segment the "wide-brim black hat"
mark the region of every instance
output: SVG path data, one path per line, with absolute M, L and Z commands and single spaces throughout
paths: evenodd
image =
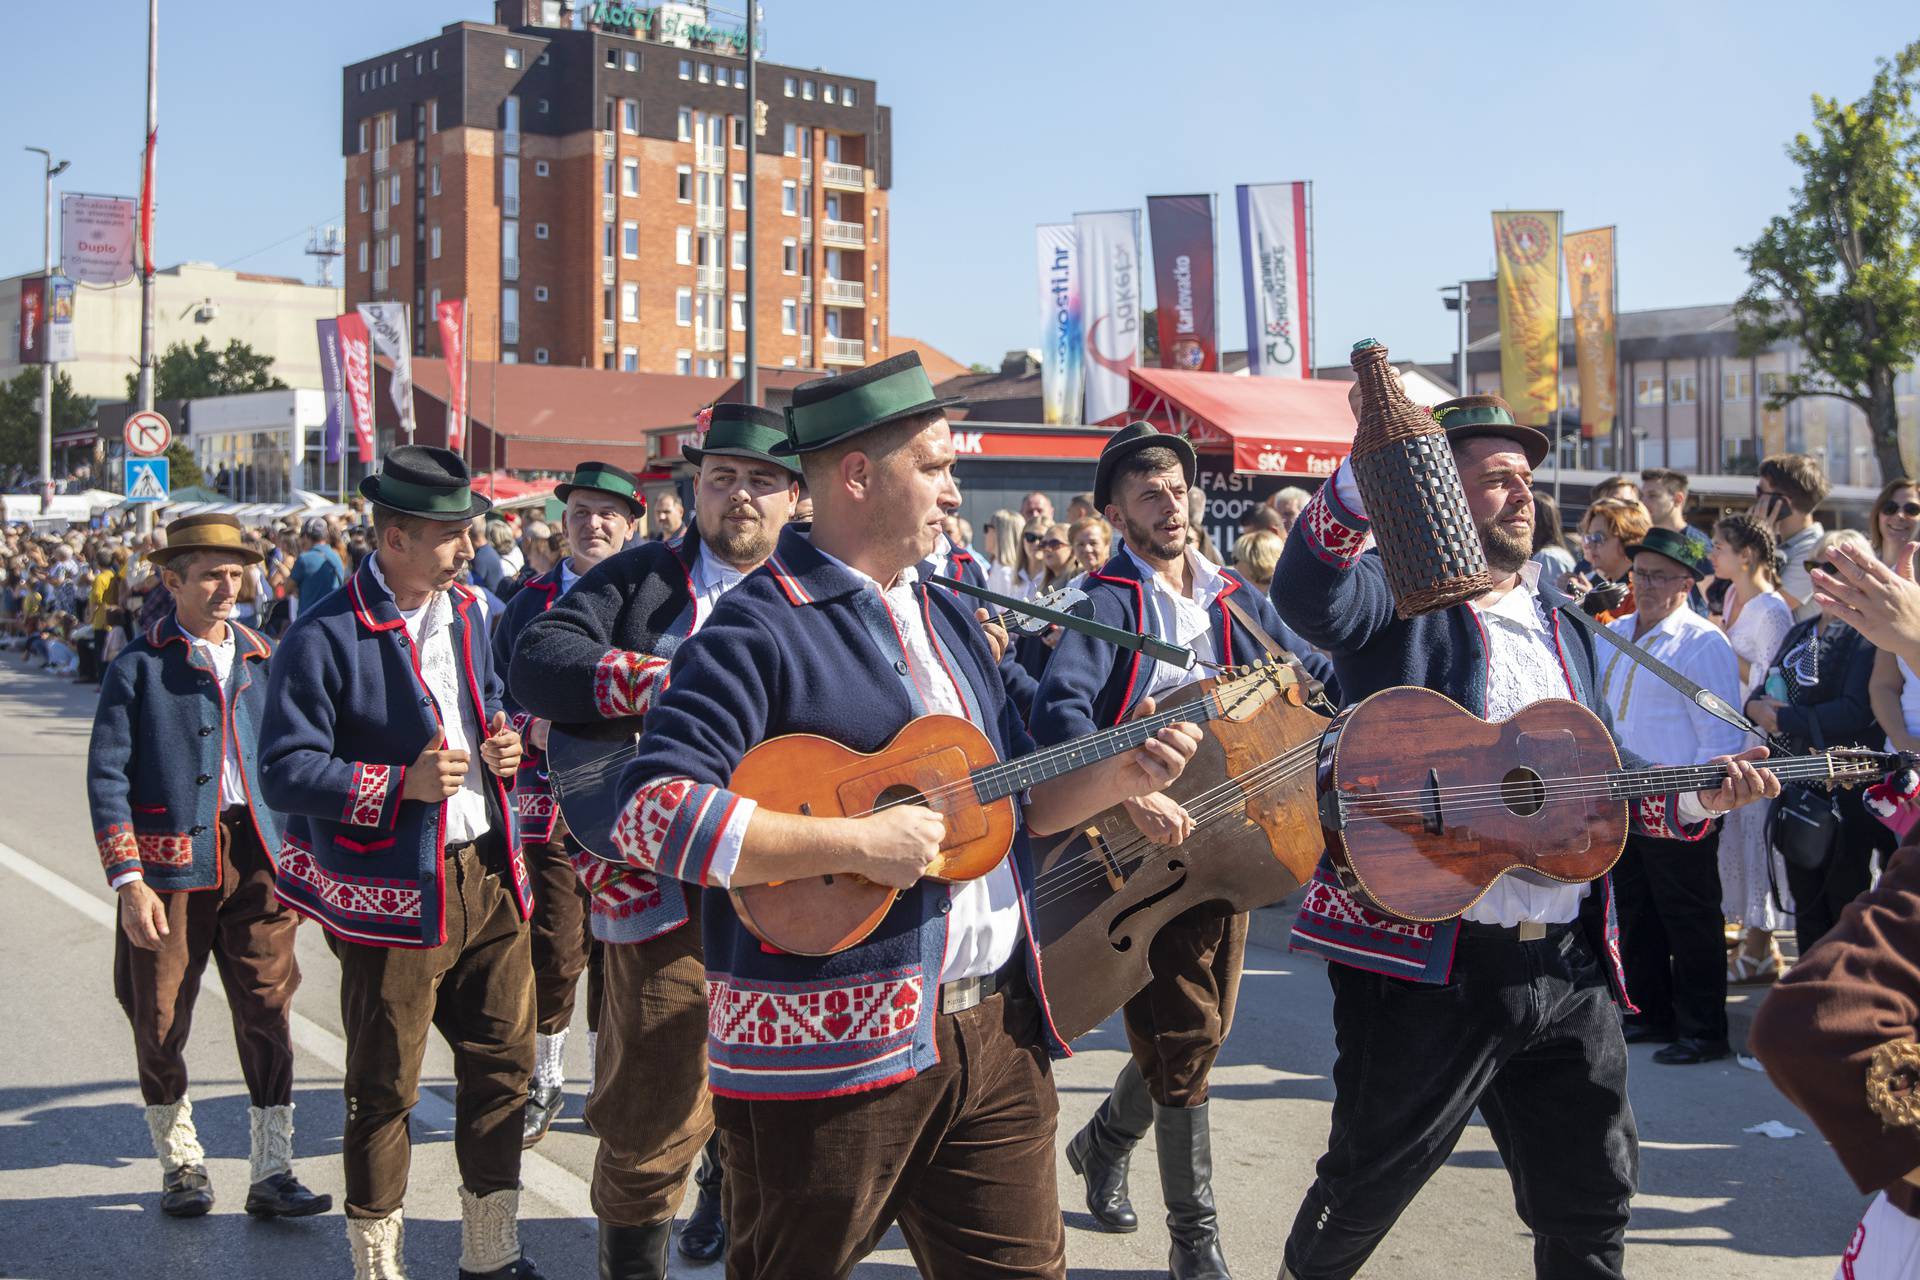
M 1496 436 L 1511 440 L 1522 447 L 1531 467 L 1538 468 L 1550 452 L 1551 444 L 1545 432 L 1517 422 L 1508 404 L 1496 395 L 1473 395 L 1446 401 L 1433 407 L 1432 414 L 1453 441 L 1480 436 Z
M 1191 487 L 1197 475 L 1197 457 L 1192 444 L 1183 437 L 1160 432 L 1150 422 L 1138 421 L 1125 425 L 1113 433 L 1104 444 L 1097 461 L 1094 488 L 1094 503 L 1097 510 L 1103 513 L 1110 502 L 1113 473 L 1119 463 L 1127 457 L 1151 447 L 1167 447 L 1179 456 L 1187 483 Z
M 683 445 L 682 456 L 697 467 L 706 455 L 737 457 L 769 463 L 797 475 L 800 467 L 791 455 L 782 456 L 778 453 L 788 440 L 785 415 L 776 410 L 734 402 L 722 402 L 703 412 L 705 423 L 698 445 Z
M 435 446 L 403 445 L 390 450 L 383 458 L 380 471 L 363 478 L 358 490 L 368 501 L 400 513 L 432 520 L 449 521 L 471 519 L 491 509 L 491 501 L 471 490 L 471 475 L 464 461 L 455 452 Z
M 917 353 L 911 351 L 843 375 L 810 380 L 794 388 L 792 404 L 785 410 L 786 438 L 774 452 L 789 456 L 826 448 L 859 433 L 910 417 L 967 403 L 964 397 L 938 397 Z
M 1698 581 L 1710 575 L 1711 565 L 1697 544 L 1683 533 L 1661 527 L 1652 528 L 1639 542 L 1623 548 L 1629 557 L 1648 552 L 1659 555 L 1672 561 L 1685 570 Z
M 563 504 L 576 489 L 602 492 L 625 500 L 636 516 L 645 514 L 647 507 L 637 479 L 633 474 L 613 464 L 596 461 L 586 461 L 578 465 L 571 480 L 556 486 L 553 494 Z

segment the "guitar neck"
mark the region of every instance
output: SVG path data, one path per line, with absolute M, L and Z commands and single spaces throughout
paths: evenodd
M 1092 765 L 1138 747 L 1155 736 L 1162 728 L 1175 723 L 1204 724 L 1220 715 L 1218 699 L 1211 694 L 1203 699 L 1140 719 L 1126 721 L 1118 726 L 1010 761 L 976 769 L 970 777 L 980 802 L 987 803 L 1025 790 L 1034 785 Z
M 1627 800 L 1671 792 L 1712 791 L 1720 787 L 1728 774 L 1725 765 L 1704 764 L 1617 772 L 1608 776 L 1607 782 L 1609 798 Z M 1783 782 L 1824 782 L 1852 776 L 1851 772 L 1843 775 L 1828 755 L 1818 754 L 1764 762 L 1764 766 Z

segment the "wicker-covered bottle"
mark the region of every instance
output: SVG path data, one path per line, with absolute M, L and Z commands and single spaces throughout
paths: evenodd
M 1428 411 L 1410 401 L 1393 375 L 1386 347 L 1371 338 L 1356 344 L 1350 357 L 1360 389 L 1361 407 L 1350 460 L 1400 618 L 1410 618 L 1472 599 L 1491 588 L 1491 579 L 1482 542 L 1472 518 L 1446 432 Z

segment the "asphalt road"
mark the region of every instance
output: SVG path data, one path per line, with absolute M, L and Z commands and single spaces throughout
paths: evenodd
M 340 1212 L 298 1222 L 255 1223 L 241 1212 L 247 1174 L 246 1102 L 217 980 L 207 979 L 189 1052 L 196 1112 L 218 1199 L 213 1215 L 196 1221 L 169 1221 L 156 1210 L 159 1175 L 139 1105 L 128 1033 L 111 991 L 113 907 L 93 848 L 83 790 L 92 691 L 20 667 L 17 654 L 2 653 L 0 669 L 0 953 L 6 1034 L 0 1036 L 0 1277 L 64 1278 L 216 1275 L 294 1280 L 350 1275 Z M 1825 1143 L 1761 1075 L 1729 1062 L 1685 1069 L 1653 1066 L 1644 1047 L 1633 1049 L 1632 1090 L 1642 1138 L 1642 1187 L 1629 1236 L 1630 1276 L 1806 1280 L 1828 1277 L 1862 1207 Z M 1260 947 L 1252 948 L 1236 1027 L 1213 1079 L 1216 1182 L 1228 1255 L 1241 1277 L 1276 1276 L 1284 1237 L 1327 1136 L 1330 1094 L 1329 991 L 1319 962 Z M 1420 1280 L 1530 1275 L 1530 1247 L 1489 1134 L 1477 1123 L 1380 1249 L 1364 1275 Z M 554 1280 L 593 1275 L 594 1228 L 586 1192 L 595 1142 L 579 1125 L 585 1036 L 571 1042 L 569 1111 L 525 1163 L 522 1239 Z M 309 1186 L 340 1198 L 341 1046 L 335 964 L 310 924 L 298 941 L 305 982 L 296 1001 L 298 1173 Z M 436 1039 L 426 1062 L 408 1207 L 407 1251 L 414 1276 L 451 1276 L 457 1255 L 459 1214 L 451 1139 L 451 1059 Z M 1131 1237 L 1093 1233 L 1064 1159 L 1058 1169 L 1072 1275 L 1091 1279 L 1165 1275 L 1165 1238 L 1150 1138 L 1135 1161 L 1134 1198 L 1145 1226 Z M 1118 1023 L 1109 1023 L 1057 1069 L 1063 1135 L 1091 1114 L 1123 1059 Z M 915 1274 L 896 1233 L 857 1272 L 862 1279 Z M 1742 1132 L 1771 1119 L 1803 1131 L 1782 1141 Z M 677 1265 L 676 1275 L 718 1277 L 722 1268 Z

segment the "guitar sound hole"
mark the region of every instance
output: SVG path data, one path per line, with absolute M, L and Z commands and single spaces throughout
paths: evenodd
M 914 805 L 926 805 L 927 801 L 919 790 L 906 784 L 897 784 L 884 789 L 875 799 L 872 807 L 876 810 L 903 804 Z
M 1534 816 L 1544 807 L 1546 797 L 1544 784 L 1538 774 L 1527 768 L 1515 768 L 1506 774 L 1501 783 L 1503 804 L 1518 816 Z

